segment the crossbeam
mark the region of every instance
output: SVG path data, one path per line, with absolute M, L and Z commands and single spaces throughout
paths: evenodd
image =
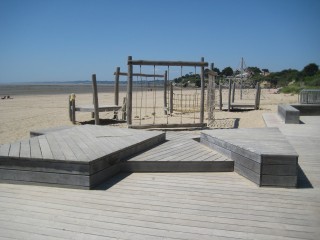
M 159 77 L 163 78 L 166 76 L 159 74 L 149 74 L 137 73 L 133 73 L 132 76 L 136 76 L 147 77 Z M 120 73 L 114 72 L 114 75 L 118 75 L 117 74 L 120 76 L 127 76 L 127 73 L 125 72 L 118 72 Z
M 208 62 L 198 62 L 180 61 L 162 61 L 144 60 L 128 60 L 128 65 L 143 65 L 162 66 L 189 66 L 204 67 L 208 67 Z

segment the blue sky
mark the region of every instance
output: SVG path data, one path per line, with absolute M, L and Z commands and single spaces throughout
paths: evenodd
M 234 69 L 238 67 L 242 56 L 248 66 L 255 66 L 275 71 L 291 68 L 300 70 L 309 63 L 320 64 L 320 0 L 238 0 L 225 0 L 221 1 L 209 0 L 186 1 L 178 0 L 145 1 L 141 0 L 19 0 L 0 0 L 0 83 L 9 82 L 38 81 L 73 81 L 90 79 L 91 73 L 97 73 L 97 80 L 113 80 L 113 73 L 117 65 L 125 72 L 127 57 L 132 54 L 133 59 L 197 61 L 204 57 L 205 61 L 212 62 L 221 70 L 229 65 Z M 153 71 L 153 67 L 145 67 L 142 71 L 148 73 Z M 180 71 L 172 69 L 172 76 Z M 156 72 L 163 72 L 162 68 L 156 68 Z M 183 69 L 184 72 L 194 71 L 189 69 Z

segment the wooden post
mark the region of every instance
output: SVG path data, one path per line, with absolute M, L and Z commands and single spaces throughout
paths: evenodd
M 174 113 L 173 112 L 173 84 L 174 83 L 170 82 L 170 114 Z
M 128 66 L 127 87 L 127 108 L 126 112 L 127 118 L 127 124 L 130 125 L 132 124 L 132 88 L 133 76 L 132 78 L 133 71 L 133 67 L 131 63 L 129 63 L 132 59 L 132 56 L 128 56 Z
M 242 87 L 243 83 L 242 74 L 241 76 L 240 89 L 240 100 L 242 100 L 242 89 L 243 85 Z
M 72 99 L 70 94 L 69 96 L 68 100 L 68 104 L 69 108 L 68 107 L 69 113 L 69 120 L 72 121 L 72 101 L 71 103 Z
M 201 91 L 200 108 L 200 123 L 204 123 L 204 95 L 205 83 L 204 78 L 205 80 L 204 71 L 204 66 L 201 66 Z M 202 56 L 201 61 L 202 62 L 204 63 L 204 59 Z
M 124 120 L 125 122 L 126 118 L 126 97 L 123 98 L 122 111 L 122 120 Z
M 219 82 L 219 109 L 222 110 L 222 89 L 220 81 Z
M 232 103 L 234 103 L 235 93 L 236 84 L 234 81 L 232 91 Z
M 94 107 L 94 111 L 95 125 L 99 125 L 99 111 L 98 94 L 97 90 L 96 75 L 94 74 L 92 74 L 92 79 L 93 93 Z
M 207 111 L 209 115 L 210 98 L 212 97 L 210 97 L 212 90 L 214 86 L 213 85 L 215 82 L 215 77 L 212 75 L 213 76 L 209 75 L 208 78 L 207 93 Z M 210 66 L 210 70 L 212 70 L 213 72 L 214 67 L 214 63 L 211 63 Z M 210 91 L 210 95 L 209 93 Z
M 76 113 L 75 108 L 75 99 L 73 99 L 72 102 L 72 121 L 74 125 L 76 121 L 76 118 L 75 111 Z
M 70 95 L 71 115 L 71 120 L 74 125 L 76 121 L 75 110 L 75 95 L 74 93 Z
M 119 83 L 120 71 L 120 67 L 118 67 L 116 68 L 115 77 L 114 94 L 114 105 L 119 105 Z M 118 119 L 118 111 L 114 111 L 114 115 L 113 119 Z
M 231 92 L 232 84 L 231 79 L 229 79 L 229 83 L 228 98 L 228 111 L 230 111 L 231 105 Z
M 119 105 L 119 79 L 120 67 L 117 67 L 116 69 L 115 80 L 114 95 L 114 103 L 115 105 Z
M 260 99 L 261 89 L 259 83 L 257 83 L 256 88 L 256 92 L 255 105 L 255 109 L 258 110 L 260 105 Z
M 258 105 L 259 93 L 259 83 L 257 83 L 256 85 L 256 89 L 255 104 L 255 109 L 257 110 L 258 109 Z
M 167 76 L 167 71 L 165 71 L 164 78 L 164 114 L 167 115 L 167 79 L 168 81 Z

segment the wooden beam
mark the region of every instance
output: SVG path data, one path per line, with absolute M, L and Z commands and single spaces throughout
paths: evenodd
M 162 61 L 144 60 L 128 60 L 128 65 L 143 65 L 162 66 L 193 66 L 204 67 L 208 67 L 208 62 L 201 61 L 201 62 L 180 61 Z
M 133 125 L 129 126 L 129 128 L 136 129 L 154 129 L 158 128 L 162 129 L 171 128 L 203 128 L 207 127 L 207 124 L 205 123 L 193 123 L 187 124 L 187 123 L 185 124 L 153 124 L 137 125 Z
M 140 73 L 142 74 L 138 73 L 133 73 L 132 76 L 136 76 L 147 77 L 159 77 L 164 78 L 164 75 L 158 74 L 146 74 Z M 119 72 L 119 74 L 117 75 L 122 76 L 127 76 L 127 73 L 125 72 Z M 118 74 L 116 73 L 118 72 L 114 72 L 114 75 Z

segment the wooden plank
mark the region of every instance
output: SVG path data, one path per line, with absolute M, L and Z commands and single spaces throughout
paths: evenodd
M 231 154 L 231 159 L 244 167 L 258 174 L 261 174 L 261 164 L 260 164 L 257 162 L 245 157 L 233 152 Z
M 12 143 L 10 148 L 9 155 L 7 156 L 12 157 L 19 157 L 20 155 L 20 144 L 22 143 L 18 142 L 14 142 L 16 143 Z
M 105 150 L 104 150 L 103 146 L 100 145 L 99 139 L 95 138 L 91 131 L 89 127 L 83 126 L 85 127 L 79 127 L 76 129 L 79 133 L 79 137 L 80 135 L 82 140 L 95 154 L 95 158 L 93 155 L 94 158 L 91 158 L 91 160 L 102 157 L 108 152 Z
M 102 112 L 117 111 L 121 109 L 122 108 L 121 106 L 113 105 L 103 105 L 98 107 L 98 112 Z M 76 112 L 77 111 L 84 112 L 94 112 L 94 106 L 92 105 L 79 105 L 75 107 Z
M 46 139 L 49 144 L 53 157 L 56 160 L 66 160 L 66 159 L 63 153 L 60 148 L 59 144 L 55 138 L 52 133 L 50 134 L 45 135 Z M 37 139 L 36 137 L 35 139 Z
M 208 162 L 200 161 L 177 161 L 171 160 L 173 161 L 149 161 L 145 162 L 141 161 L 129 161 L 123 164 L 122 171 L 129 172 L 233 172 L 234 168 L 233 167 L 233 162 L 229 162 L 207 161 Z
M 298 165 L 282 165 L 279 164 L 275 165 L 262 165 L 262 174 L 264 175 L 268 175 L 285 176 L 297 176 L 298 170 Z
M 70 137 L 76 145 L 78 145 L 82 150 L 82 151 L 87 157 L 89 161 L 95 159 L 99 157 L 91 148 L 88 144 L 87 145 L 86 138 L 78 129 L 72 129 L 72 134 L 71 132 Z
M 37 226 L 23 226 L 26 227 L 31 227 L 27 230 L 21 229 L 21 225 L 24 225 L 16 222 L 12 223 L 11 223 L 7 221 L 1 221 L 0 234 L 0 239 L 15 239 L 22 240 L 29 239 L 38 240 L 42 240 L 44 237 L 49 240 L 61 240 L 61 238 L 56 237 L 42 234 L 40 230 L 39 232 L 38 229 L 45 231 L 44 227 L 38 227 L 37 231 L 33 232 L 30 232 L 32 228 Z
M 70 161 L 77 160 L 77 158 L 73 151 L 70 147 L 69 144 L 69 140 L 67 136 L 68 135 L 62 134 L 62 136 L 59 132 L 51 134 L 54 136 L 54 137 L 56 141 L 60 147 L 60 148 L 62 152 L 65 157 L 66 160 Z
M 9 169 L 0 169 L 1 182 L 1 180 L 11 180 L 23 182 L 43 183 L 48 185 L 53 184 L 69 185 L 78 186 L 89 187 L 89 176 L 74 174 L 64 174 L 47 172 L 25 171 Z
M 156 129 L 175 128 L 191 128 L 189 127 L 203 128 L 207 126 L 207 124 L 205 123 L 196 123 L 192 124 L 153 124 L 135 125 L 130 125 L 129 128 L 136 129 L 151 129 L 149 128 Z
M 87 162 L 90 160 L 86 154 L 84 153 L 82 148 L 77 144 L 75 142 L 73 139 L 73 138 L 70 137 L 71 133 L 67 134 L 69 135 L 63 135 L 61 136 L 68 145 L 70 149 L 74 155 L 76 160 L 78 161 L 82 161 Z
M 247 168 L 242 165 L 241 165 L 236 162 L 234 164 L 234 171 L 244 177 L 255 183 L 260 186 L 260 174 L 258 174 Z
M 4 156 L 5 157 L 9 155 L 11 144 L 4 144 L 0 146 L 0 156 Z
M 49 144 L 45 136 L 43 135 L 42 135 L 38 137 L 40 147 L 43 159 L 54 159 L 53 155 L 50 148 Z
M 31 154 L 31 149 L 29 140 L 25 140 L 21 141 L 20 157 L 21 158 L 30 158 Z
M 42 159 L 42 153 L 40 148 L 39 141 L 38 137 L 33 137 L 35 138 L 30 138 L 30 144 L 31 154 L 31 158 L 38 159 Z
M 297 185 L 297 176 L 284 176 L 266 175 L 262 175 L 261 180 L 261 185 L 264 186 L 273 186 L 290 187 L 296 187 Z

